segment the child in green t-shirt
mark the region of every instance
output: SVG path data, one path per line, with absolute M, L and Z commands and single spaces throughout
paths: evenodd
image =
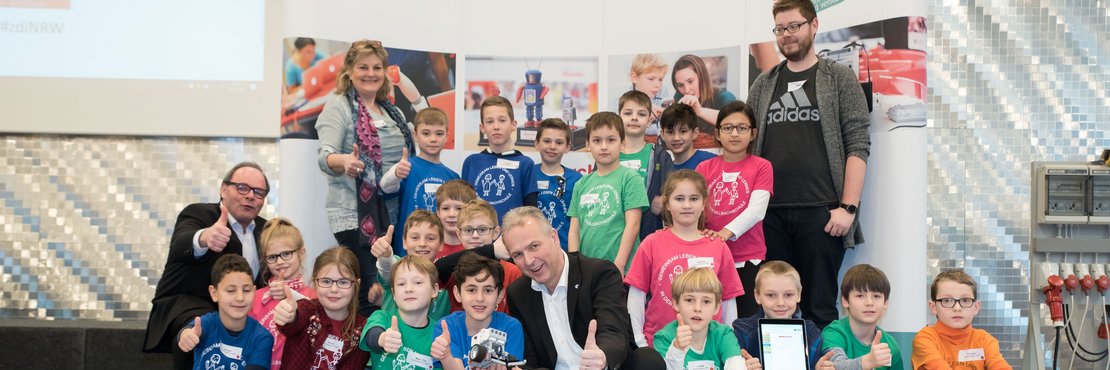
M 831 323 L 821 332 L 824 350 L 833 352 L 830 360 L 837 369 L 855 369 L 872 370 L 903 369 L 901 353 L 897 342 L 877 326 L 885 314 L 887 308 L 890 289 L 890 283 L 882 271 L 868 264 L 859 264 L 849 269 L 844 275 L 840 289 L 842 297 L 841 302 L 848 316 Z
M 389 284 L 394 294 L 393 298 L 397 308 L 396 312 L 380 310 L 372 314 L 366 323 L 360 345 L 361 350 L 370 352 L 370 363 L 372 368 L 379 369 L 410 368 L 419 369 L 433 369 L 433 361 L 430 351 L 433 340 L 433 326 L 429 316 L 429 310 L 432 300 L 439 292 L 436 268 L 430 260 L 410 254 L 396 263 Z
M 712 319 L 720 311 L 722 299 L 722 286 L 713 269 L 695 268 L 678 275 L 672 283 L 672 296 L 677 300 L 672 304 L 677 312 L 676 319 L 655 333 L 652 346 L 664 357 L 668 369 L 722 369 L 729 370 L 745 368 L 740 346 L 732 329 L 728 326 Z
M 436 215 L 428 210 L 413 210 L 407 218 L 404 225 L 403 238 L 402 244 L 408 255 L 420 257 L 434 262 L 444 245 L 444 226 Z M 402 258 L 392 254 L 392 239 L 394 226 L 390 225 L 386 234 L 375 241 L 371 248 L 372 254 L 377 258 L 378 282 L 384 289 L 380 305 L 382 310 L 391 313 L 397 313 L 397 307 L 393 298 L 393 291 L 389 282 L 394 265 Z M 432 321 L 437 321 L 450 313 L 450 301 L 446 289 L 441 289 L 432 301 L 429 316 Z
M 596 170 L 579 180 L 573 191 L 572 202 L 568 215 L 571 221 L 568 236 L 568 252 L 579 252 L 585 256 L 613 261 L 623 275 L 635 252 L 643 209 L 648 206 L 647 196 L 642 177 L 635 171 L 620 165 L 619 156 L 625 137 L 621 118 L 612 112 L 599 112 L 588 118 L 586 128 L 588 142 L 587 146 L 596 163 Z

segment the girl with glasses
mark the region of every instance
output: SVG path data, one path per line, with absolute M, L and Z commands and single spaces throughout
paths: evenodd
M 274 311 L 280 302 L 290 297 L 285 294 L 289 291 L 294 299 L 316 298 L 316 293 L 303 281 L 302 260 L 305 254 L 304 243 L 301 233 L 288 219 L 276 218 L 268 221 L 261 234 L 261 258 L 268 268 L 263 273 L 263 279 L 269 281 L 267 286 L 256 290 L 250 316 L 260 322 L 275 338 L 270 368 L 276 370 L 281 368 L 283 348 L 286 338 L 277 329 L 274 319 Z

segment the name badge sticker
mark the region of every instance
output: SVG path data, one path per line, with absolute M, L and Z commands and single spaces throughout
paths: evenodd
M 710 257 L 692 257 L 687 259 L 687 264 L 688 269 L 703 268 L 707 268 L 712 269 L 714 266 L 714 260 Z
M 722 172 L 722 181 L 730 183 L 734 182 L 738 179 L 740 172 Z
M 599 198 L 598 194 L 594 194 L 583 194 L 580 198 L 580 205 L 583 206 L 595 204 L 597 203 Z
M 518 169 L 520 165 L 520 162 L 504 159 L 497 159 L 496 167 L 506 169 Z
M 537 181 L 537 188 L 540 190 L 545 190 L 549 189 L 550 185 L 549 186 L 549 181 L 543 180 L 545 181 Z
M 686 364 L 686 370 L 718 370 L 715 365 L 714 361 L 706 360 L 701 360 L 697 361 L 691 361 Z
M 424 186 L 424 192 L 428 194 L 433 194 L 439 189 L 442 184 L 436 183 L 426 183 Z
M 413 351 L 409 349 L 406 349 L 407 353 L 406 352 L 407 363 L 415 366 L 422 369 L 433 369 L 433 361 L 432 357 Z
M 960 350 L 958 354 L 958 361 L 963 362 L 980 361 L 985 360 L 985 352 L 983 348 L 974 348 L 970 349 Z
M 331 352 L 338 353 L 342 352 L 343 345 L 343 341 L 334 335 L 329 334 L 326 340 L 323 345 L 323 348 Z
M 620 163 L 621 165 L 631 169 L 638 170 L 642 169 L 642 165 L 641 160 L 635 159 L 634 160 L 630 160 L 622 161 Z
M 806 80 L 790 82 L 788 82 L 788 92 L 792 92 L 802 87 L 806 83 Z
M 221 353 L 226 357 L 236 360 L 242 360 L 242 354 L 243 348 L 221 343 L 220 348 Z

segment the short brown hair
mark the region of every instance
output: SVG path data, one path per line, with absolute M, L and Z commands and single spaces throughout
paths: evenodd
M 545 130 L 558 130 L 564 132 L 568 146 L 572 142 L 571 132 L 567 124 L 562 119 L 556 118 L 548 118 L 541 121 L 537 129 L 535 140 L 538 142 Z
M 413 119 L 414 129 L 422 125 L 447 126 L 448 124 L 448 118 L 446 113 L 442 109 L 435 107 L 429 107 L 422 109 L 417 113 Z
M 234 272 L 241 272 L 246 274 L 253 279 L 253 273 L 249 264 L 243 256 L 231 253 L 227 253 L 219 257 L 214 264 L 212 268 L 211 279 L 211 285 L 218 287 L 219 283 L 225 276 Z
M 949 269 L 942 272 L 936 276 L 931 285 L 930 291 L 932 300 L 936 300 L 937 298 L 938 283 L 942 281 L 950 281 L 969 286 L 972 290 L 973 298 L 977 300 L 977 284 L 973 278 L 961 269 Z
M 448 200 L 454 200 L 465 204 L 473 200 L 478 198 L 475 190 L 467 181 L 460 179 L 454 179 L 446 182 L 437 189 L 435 195 L 437 209 L 441 205 Z
M 879 269 L 868 264 L 857 264 L 849 269 L 843 277 L 840 289 L 842 298 L 847 299 L 852 291 L 867 292 L 875 292 L 882 293 L 885 299 L 889 298 L 891 288 L 890 283 L 885 274 Z
M 402 236 L 406 237 L 411 227 L 418 224 L 423 223 L 429 224 L 436 229 L 441 241 L 444 239 L 444 227 L 440 219 L 432 212 L 422 209 L 417 209 L 412 212 L 405 221 L 405 224 Z
M 498 223 L 497 211 L 487 202 L 481 199 L 475 199 L 465 204 L 458 215 L 458 222 L 460 225 L 464 223 L 468 220 L 475 217 L 484 216 L 490 219 L 495 224 L 492 226 L 497 227 L 497 221 Z
M 757 293 L 760 289 L 761 283 L 766 277 L 771 275 L 778 276 L 784 276 L 792 278 L 795 282 L 795 286 L 801 294 L 802 287 L 799 273 L 793 266 L 786 262 L 785 261 L 768 261 L 761 265 L 755 278 L 755 290 Z
M 811 20 L 815 18 L 817 14 L 813 2 L 810 0 L 775 0 L 772 9 L 772 15 L 775 16 L 780 13 L 795 9 L 799 10 L 802 16 L 808 20 Z
M 455 269 L 452 274 L 457 288 L 461 289 L 461 286 L 467 277 L 471 277 L 478 278 L 483 271 L 488 274 L 485 278 L 477 281 L 483 282 L 492 277 L 497 291 L 502 292 L 504 284 L 504 268 L 500 262 L 487 258 L 476 253 L 468 253 L 460 257 Z
M 383 68 L 388 66 L 388 53 L 380 41 L 374 40 L 360 40 L 352 43 L 344 58 L 344 62 L 337 79 L 335 94 L 344 94 L 351 88 L 352 84 L 350 80 L 350 72 L 356 62 L 362 58 L 371 55 L 377 55 L 383 64 Z M 388 99 L 393 90 L 393 86 L 390 78 L 384 78 L 382 87 L 377 92 L 375 98 L 377 100 L 383 101 Z
M 596 130 L 602 128 L 608 128 L 616 130 L 622 142 L 625 140 L 625 135 L 623 126 L 623 122 L 619 115 L 613 112 L 602 111 L 594 114 L 589 118 L 587 119 L 586 130 L 587 136 L 590 136 Z
M 694 109 L 688 105 L 681 103 L 674 103 L 667 107 L 662 113 L 660 117 L 660 128 L 665 131 L 675 131 L 679 128 L 684 127 L 690 130 L 698 129 L 697 123 L 698 118 Z
M 498 106 L 502 107 L 506 109 L 510 120 L 515 120 L 514 113 L 514 108 L 509 100 L 499 95 L 495 95 L 488 98 L 483 101 L 480 107 L 480 117 L 481 121 L 480 124 L 484 123 L 485 111 L 486 107 Z
M 626 92 L 620 97 L 618 106 L 618 110 L 622 110 L 626 103 L 630 101 L 636 103 L 650 111 L 652 107 L 651 98 L 647 96 L 647 94 L 637 90 L 631 90 Z

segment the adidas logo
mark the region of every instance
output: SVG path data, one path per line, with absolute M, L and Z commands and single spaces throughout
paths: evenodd
M 812 121 L 820 121 L 820 109 L 812 108 L 813 104 L 809 100 L 805 93 L 804 89 L 799 88 L 782 95 L 779 100 L 772 104 L 767 114 L 767 124 L 787 122 Z

